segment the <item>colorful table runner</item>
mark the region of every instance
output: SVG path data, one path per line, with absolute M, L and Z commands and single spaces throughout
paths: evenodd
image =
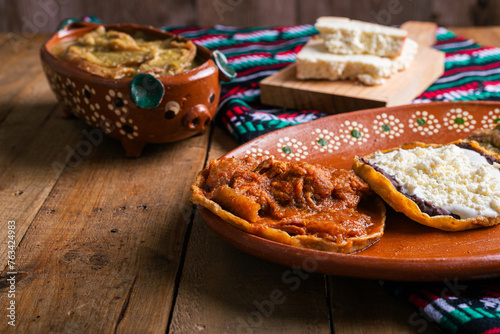
M 210 49 L 217 49 L 223 52 L 239 75 L 231 82 L 223 85 L 220 105 L 216 120 L 217 124 L 225 128 L 242 144 L 256 137 L 277 129 L 310 121 L 328 115 L 312 110 L 290 110 L 262 105 L 260 101 L 260 93 L 259 82 L 264 78 L 275 73 L 295 61 L 295 56 L 309 38 L 317 33 L 313 25 L 299 25 L 282 27 L 241 29 L 223 26 L 217 26 L 209 28 L 164 28 L 172 32 L 184 36 Z M 466 282 L 449 281 L 421 284 L 382 282 L 393 293 L 406 299 L 417 307 L 417 311 L 408 318 L 408 323 L 419 333 L 424 332 L 430 323 L 436 324 L 444 331 L 450 333 L 478 333 L 489 334 L 500 333 L 500 279 L 493 279 L 484 281 Z M 472 41 L 457 36 L 442 27 L 436 31 L 437 41 L 434 47 L 446 53 L 445 70 L 444 75 L 418 97 L 413 102 L 485 100 L 500 100 L 500 48 L 481 46 Z
M 185 36 L 210 49 L 217 49 L 223 52 L 239 75 L 231 82 L 223 85 L 220 105 L 216 120 L 218 124 L 224 127 L 242 144 L 258 136 L 280 128 L 310 121 L 328 115 L 312 110 L 290 110 L 262 105 L 260 101 L 259 82 L 264 78 L 275 73 L 295 61 L 295 57 L 307 40 L 317 32 L 313 25 L 299 25 L 282 27 L 241 29 L 223 26 L 216 26 L 212 28 L 165 28 L 171 32 Z M 446 53 L 445 72 L 436 82 L 417 98 L 413 102 L 484 100 L 500 100 L 500 48 L 481 46 L 472 41 L 459 37 L 441 27 L 437 32 L 437 41 L 435 48 Z

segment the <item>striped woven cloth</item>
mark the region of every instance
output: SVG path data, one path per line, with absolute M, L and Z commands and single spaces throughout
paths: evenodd
M 239 75 L 231 82 L 223 85 L 220 105 L 216 120 L 218 124 L 224 127 L 242 144 L 256 137 L 277 129 L 310 121 L 328 115 L 312 110 L 290 110 L 262 105 L 260 101 L 260 93 L 259 82 L 264 78 L 275 73 L 295 61 L 296 55 L 308 39 L 318 33 L 312 24 L 282 27 L 241 29 L 223 26 L 217 26 L 209 28 L 164 28 L 172 32 L 185 36 L 210 49 L 217 49 L 223 52 Z M 472 41 L 459 37 L 441 27 L 437 32 L 437 41 L 435 48 L 446 53 L 445 73 L 413 102 L 477 100 L 500 100 L 500 48 L 481 46 Z
M 237 73 L 237 77 L 229 83 L 224 84 L 222 88 L 220 105 L 217 114 L 216 122 L 227 129 L 239 142 L 243 143 L 268 132 L 288 126 L 307 122 L 327 115 L 316 111 L 308 110 L 288 110 L 280 108 L 265 106 L 260 103 L 260 93 L 259 82 L 264 78 L 282 69 L 295 61 L 296 55 L 311 36 L 318 33 L 312 25 L 293 26 L 266 28 L 239 29 L 225 26 L 218 26 L 208 29 L 193 28 L 167 29 L 171 32 L 182 35 L 210 49 L 217 49 L 225 54 L 229 62 Z
M 164 28 L 172 32 L 185 36 L 210 49 L 217 49 L 223 52 L 239 75 L 231 82 L 223 85 L 217 119 L 218 124 L 224 127 L 237 139 L 242 143 L 268 132 L 288 126 L 307 122 L 328 115 L 312 110 L 291 110 L 266 106 L 260 103 L 259 81 L 296 61 L 295 56 L 309 38 L 317 33 L 313 25 L 299 25 L 282 27 L 243 29 L 221 26 L 209 28 Z M 407 321 L 418 333 L 424 332 L 430 322 L 436 324 L 447 333 L 478 333 L 489 334 L 500 333 L 500 279 L 486 281 L 474 282 L 452 282 L 448 281 L 430 284 L 419 284 L 389 283 L 385 285 L 393 292 L 406 299 L 418 309 Z M 484 100 L 500 100 L 500 48 L 477 45 L 474 41 L 458 37 L 446 29 L 438 28 L 436 48 L 446 53 L 445 70 L 444 75 L 418 97 L 413 102 Z

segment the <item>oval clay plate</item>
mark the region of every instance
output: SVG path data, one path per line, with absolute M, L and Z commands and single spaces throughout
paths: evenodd
M 476 279 L 500 276 L 500 226 L 459 232 L 447 232 L 424 226 L 412 221 L 388 207 L 385 235 L 373 245 L 355 254 L 340 254 L 299 248 L 267 240 L 240 230 L 225 222 L 204 208 L 200 208 L 201 215 L 210 228 L 230 244 L 252 255 L 288 266 L 296 266 L 308 271 L 337 275 L 376 279 L 415 281 L 435 281 L 449 279 Z M 479 128 L 490 128 L 500 121 L 500 103 L 490 102 L 437 102 L 358 111 L 331 116 L 307 123 L 282 129 L 260 137 L 235 149 L 225 156 L 268 155 L 286 161 L 300 160 L 338 168 L 350 168 L 354 155 L 365 155 L 376 150 L 392 148 L 407 142 L 417 141 L 442 144 L 468 137 L 473 130 Z

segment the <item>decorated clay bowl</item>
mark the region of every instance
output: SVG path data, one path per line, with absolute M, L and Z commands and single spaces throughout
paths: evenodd
M 198 66 L 175 75 L 155 77 L 149 74 L 139 74 L 132 78 L 112 79 L 92 74 L 63 59 L 54 55 L 51 51 L 57 44 L 76 39 L 97 28 L 99 24 L 87 22 L 74 22 L 57 31 L 42 47 L 40 52 L 42 65 L 50 85 L 58 100 L 63 106 L 66 115 L 74 115 L 84 120 L 87 124 L 120 141 L 128 157 L 139 157 L 146 143 L 164 143 L 178 141 L 204 132 L 215 114 L 219 100 L 221 81 L 229 81 L 235 76 L 222 53 L 197 45 L 197 60 Z M 154 39 L 165 39 L 173 37 L 177 40 L 186 42 L 185 38 L 151 27 L 128 24 L 103 25 L 108 30 L 112 29 L 130 34 L 141 32 Z

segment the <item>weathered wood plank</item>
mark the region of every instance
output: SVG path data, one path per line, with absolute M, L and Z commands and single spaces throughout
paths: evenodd
M 327 305 L 323 275 L 306 273 L 292 270 L 248 255 L 228 245 L 210 230 L 197 213 L 194 221 L 183 271 L 170 329 L 170 333 L 191 333 L 201 331 L 212 333 L 329 333 Z M 216 127 L 210 150 L 210 157 L 216 159 L 236 146 L 235 140 L 222 130 Z
M 29 96 L 33 81 L 36 81 L 45 84 L 41 69 L 39 54 L 39 49 L 47 37 L 43 35 L 39 35 L 26 41 L 26 43 L 20 44 L 18 49 L 13 49 L 11 44 L 7 39 L 0 45 L 0 56 L 2 60 L 0 63 L 0 92 L 0 123 L 6 116 L 15 104 L 19 103 L 23 96 L 29 100 Z M 51 92 L 47 92 L 48 96 L 52 96 Z M 46 88 L 49 87 L 47 83 Z
M 7 23 L 7 22 L 3 16 L 1 20 L 0 18 L 0 32 L 7 31 L 9 31 L 9 26 Z M 6 5 L 6 0 L 0 0 L 0 13 L 6 13 L 7 11 Z
M 352 2 L 353 1 L 331 0 L 315 0 L 305 2 L 300 0 L 297 4 L 299 14 L 298 23 L 314 23 L 319 16 L 339 16 L 387 25 L 392 25 L 401 24 L 409 20 L 418 21 L 432 21 L 432 14 L 428 9 L 431 4 L 431 0 L 427 0 L 415 2 L 402 0 L 401 1 L 381 0 L 363 0 Z
M 148 0 L 140 2 L 128 2 L 123 11 L 116 8 L 123 8 L 123 4 L 119 2 L 87 1 L 69 1 L 65 0 L 47 1 L 21 0 L 7 4 L 5 0 L 0 0 L 0 8 L 5 7 L 5 11 L 0 11 L 0 31 L 5 31 L 39 33 L 53 33 L 62 20 L 70 17 L 77 18 L 87 15 L 94 15 L 100 18 L 106 23 L 135 23 L 154 26 L 195 24 L 197 20 L 196 11 L 194 0 L 184 1 L 169 0 L 160 2 L 152 0 Z
M 97 332 L 164 333 L 167 325 L 178 267 L 181 260 L 185 234 L 191 217 L 191 206 L 186 206 L 190 185 L 196 173 L 202 166 L 207 148 L 208 134 L 177 143 L 147 146 L 140 159 L 126 159 L 119 143 L 106 138 L 82 161 L 68 166 L 44 203 L 16 251 L 18 276 L 16 302 L 19 322 L 15 329 L 19 332 Z M 0 305 L 6 305 L 6 285 L 1 288 Z M 7 324 L 1 321 L 0 332 L 5 332 Z
M 197 23 L 203 26 L 218 24 L 231 26 L 250 27 L 269 25 L 273 26 L 280 25 L 291 25 L 296 23 L 297 10 L 295 5 L 297 1 L 269 0 L 256 0 L 248 1 L 240 0 L 234 1 L 222 0 L 208 1 L 196 0 L 198 18 Z
M 35 216 L 48 194 L 59 177 L 60 171 L 53 170 L 51 163 L 56 159 L 64 159 L 65 153 L 64 148 L 67 142 L 74 142 L 78 135 L 70 123 L 68 127 L 62 124 L 60 115 L 55 115 L 54 109 L 56 105 L 55 99 L 45 85 L 37 84 L 30 92 L 30 96 L 25 99 L 28 103 L 17 106 L 0 126 L 0 140 L 4 145 L 0 153 L 0 201 L 2 205 L 0 209 L 0 227 L 3 231 L 7 231 L 7 220 L 16 220 L 16 227 L 17 241 L 19 242 Z M 7 242 L 1 242 L 0 251 L 0 258 L 7 259 Z M 7 263 L 2 261 L 1 265 L 2 270 Z
M 12 220 L 16 221 L 16 239 L 19 243 L 27 229 L 60 175 L 61 170 L 54 170 L 51 165 L 53 161 L 64 160 L 68 153 L 65 149 L 66 145 L 76 144 L 81 136 L 74 122 L 63 120 L 55 97 L 52 93 L 39 65 L 38 49 L 44 37 L 39 36 L 29 41 L 21 52 L 11 55 L 10 46 L 4 42 L 0 48 L 0 54 L 7 55 L 0 64 L 0 119 L 0 142 L 4 143 L 0 155 L 0 217 L 0 229 L 7 232 L 7 221 Z M 7 242 L 1 241 L 0 258 L 7 259 Z M 7 265 L 6 261 L 1 263 L 2 270 Z
M 432 11 L 434 20 L 441 26 L 448 26 L 452 25 L 461 26 L 469 26 L 473 25 L 473 7 L 478 0 L 461 0 L 459 1 L 448 2 L 446 1 L 433 1 L 429 5 L 430 10 Z
M 467 38 L 472 39 L 477 43 L 481 45 L 487 46 L 487 45 L 491 46 L 500 47 L 500 27 L 478 27 L 470 28 L 450 27 L 449 29 L 456 34 L 463 37 Z
M 112 5 L 110 5 L 106 2 L 101 2 L 101 5 L 97 6 L 98 11 L 96 15 L 102 18 L 105 23 L 134 23 L 146 25 L 160 26 L 175 25 L 194 25 L 198 22 L 196 13 L 195 0 L 185 0 L 181 1 L 169 0 L 164 1 L 150 0 L 145 0 L 138 2 L 127 2 L 127 10 L 118 10 Z M 87 13 L 95 13 L 94 3 L 90 2 L 85 3 Z
M 469 9 L 471 13 L 472 19 L 471 25 L 480 26 L 485 26 L 498 25 L 500 18 L 500 3 L 497 1 L 484 1 L 476 0 L 474 5 L 473 3 Z M 450 24 L 456 25 L 458 23 L 454 22 Z
M 62 19 L 70 17 L 80 17 L 86 14 L 95 15 L 110 23 L 123 22 L 131 22 L 156 26 L 173 25 L 189 25 L 193 24 L 210 25 L 218 24 L 238 26 L 266 26 L 313 23 L 317 17 L 325 15 L 347 16 L 356 19 L 390 25 L 402 23 L 409 20 L 431 21 L 443 26 L 500 25 L 499 5 L 496 1 L 482 2 L 475 0 L 443 0 L 439 1 L 425 0 L 416 1 L 406 0 L 362 0 L 351 2 L 340 0 L 312 0 L 308 1 L 286 0 L 251 0 L 216 0 L 212 1 L 190 0 L 179 0 L 131 2 L 124 7 L 119 1 L 69 1 L 65 0 L 49 1 L 23 0 L 16 1 L 0 0 L 0 31 L 34 31 L 38 33 L 52 33 Z M 115 10 L 123 6 L 124 10 Z
M 353 8 L 351 13 L 361 20 L 386 25 L 398 25 L 410 20 L 415 21 L 432 21 L 432 12 L 428 10 L 432 2 L 431 0 L 416 1 L 418 2 L 403 0 L 397 1 L 391 0 L 363 0 L 360 5 L 365 9 L 360 11 L 357 6 L 357 3 L 351 2 Z

